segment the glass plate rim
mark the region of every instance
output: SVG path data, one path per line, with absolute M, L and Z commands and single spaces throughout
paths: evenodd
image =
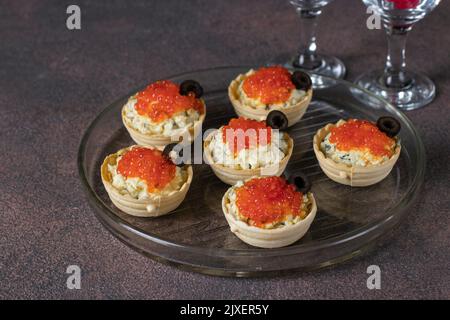
M 313 75 L 321 77 L 328 81 L 335 82 L 355 89 L 361 91 L 372 98 L 382 101 L 392 113 L 403 120 L 408 126 L 414 136 L 417 149 L 417 161 L 419 164 L 419 169 L 416 173 L 410 185 L 401 199 L 394 206 L 389 209 L 387 217 L 379 221 L 375 221 L 365 226 L 360 227 L 348 233 L 340 235 L 319 241 L 313 244 L 305 244 L 301 246 L 290 246 L 281 248 L 271 249 L 252 248 L 248 249 L 230 249 L 214 248 L 214 256 L 249 256 L 263 252 L 267 256 L 276 256 L 302 253 L 332 247 L 347 242 L 365 235 L 388 223 L 393 217 L 397 209 L 405 210 L 409 204 L 407 201 L 412 195 L 412 199 L 419 190 L 422 184 L 425 172 L 425 149 L 421 138 L 414 126 L 407 116 L 384 99 L 379 97 L 349 81 L 318 75 Z M 83 156 L 85 149 L 87 140 L 96 123 L 101 119 L 103 114 L 110 110 L 116 103 L 128 97 L 136 92 L 136 88 L 134 90 L 122 96 L 106 106 L 91 122 L 84 132 L 78 149 L 77 160 L 78 172 L 85 194 L 100 207 L 102 211 L 107 213 L 110 219 L 142 238 L 166 246 L 183 249 L 183 250 L 204 255 L 209 255 L 209 248 L 174 242 L 159 236 L 145 232 L 122 219 L 109 209 L 105 204 L 98 196 L 89 183 L 83 165 Z M 238 70 L 246 70 L 259 67 L 250 65 L 237 65 L 235 66 L 222 66 L 186 71 L 165 78 L 167 79 L 180 78 L 190 74 L 210 72 L 233 69 Z M 148 83 L 159 79 L 151 79 Z M 98 213 L 94 210 L 94 211 L 98 219 Z M 145 84 L 137 88 L 143 88 Z

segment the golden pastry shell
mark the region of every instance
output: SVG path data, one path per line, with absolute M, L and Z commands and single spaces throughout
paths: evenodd
M 398 144 L 395 149 L 394 153 L 389 160 L 385 161 L 380 164 L 374 165 L 370 165 L 365 167 L 361 166 L 350 166 L 342 163 L 338 163 L 327 157 L 321 150 L 320 145 L 333 127 L 338 126 L 346 122 L 345 120 L 340 120 L 335 124 L 328 124 L 324 127 L 318 130 L 314 136 L 313 141 L 313 147 L 315 155 L 323 172 L 332 180 L 338 183 L 351 186 L 358 187 L 370 186 L 379 182 L 388 176 L 399 157 L 401 149 L 401 146 Z
M 103 184 L 111 200 L 115 206 L 124 212 L 131 215 L 141 217 L 155 217 L 167 214 L 176 209 L 184 199 L 189 189 L 193 176 L 192 166 L 188 165 L 186 169 L 188 176 L 186 180 L 179 190 L 175 190 L 166 195 L 150 194 L 147 199 L 140 200 L 135 198 L 128 194 L 121 194 L 112 184 L 112 176 L 108 169 L 108 164 L 112 165 L 117 163 L 117 157 L 136 146 L 130 146 L 130 147 L 122 149 L 117 152 L 106 157 L 101 167 L 101 176 Z

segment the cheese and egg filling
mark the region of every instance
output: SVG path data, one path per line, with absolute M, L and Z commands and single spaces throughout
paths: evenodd
M 226 167 L 236 169 L 255 169 L 262 168 L 280 163 L 288 153 L 288 144 L 283 133 L 273 130 L 272 131 L 270 142 L 265 144 L 257 143 L 250 144 L 248 147 L 244 147 L 239 150 L 234 151 L 229 141 L 224 142 L 224 129 L 223 127 L 215 132 L 208 146 L 210 153 L 215 164 L 220 164 Z
M 124 111 L 125 120 L 129 126 L 143 134 L 156 135 L 162 135 L 166 137 L 170 137 L 193 126 L 195 122 L 199 120 L 200 114 L 197 110 L 193 109 L 184 110 L 177 113 L 166 119 L 159 122 L 155 122 L 150 118 L 144 115 L 140 115 L 137 111 L 135 107 L 137 101 L 134 96 L 130 98 L 125 106 Z

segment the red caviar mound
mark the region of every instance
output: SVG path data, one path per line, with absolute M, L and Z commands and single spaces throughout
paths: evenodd
M 222 138 L 224 143 L 228 143 L 229 149 L 236 154 L 243 149 L 248 149 L 260 145 L 265 145 L 270 144 L 272 132 L 270 127 L 265 124 L 265 122 L 240 117 L 231 119 L 228 125 L 223 126 L 222 131 Z
M 337 149 L 341 151 L 348 151 L 357 150 L 364 151 L 369 150 L 372 155 L 380 157 L 384 156 L 391 157 L 394 152 L 392 147 L 395 142 L 395 140 L 387 136 L 384 132 L 380 131 L 376 125 L 366 120 L 351 119 L 339 126 L 336 126 L 330 129 L 331 134 L 329 141 L 334 144 L 336 144 Z
M 175 176 L 176 171 L 176 167 L 167 157 L 163 156 L 161 151 L 142 147 L 134 147 L 122 155 L 117 167 L 117 172 L 127 178 L 139 178 L 145 181 L 147 185 L 147 191 L 150 192 L 163 189 Z
M 249 98 L 256 99 L 267 105 L 286 102 L 290 96 L 295 87 L 291 80 L 291 74 L 286 68 L 279 66 L 273 66 L 269 67 L 263 67 L 259 69 L 253 74 L 247 77 L 244 81 L 242 87 L 244 92 Z
M 180 89 L 178 85 L 168 80 L 162 80 L 151 84 L 143 90 L 136 94 L 137 101 L 135 105 L 135 109 L 139 115 L 148 117 L 154 122 L 158 123 L 170 118 L 177 113 L 191 109 L 198 111 L 199 113 L 203 113 L 203 105 L 200 99 L 195 98 L 195 93 L 191 92 L 186 95 L 182 95 L 179 93 Z
M 236 204 L 240 215 L 249 219 L 248 224 L 258 227 L 262 227 L 267 224 L 272 223 L 276 224 L 285 220 L 289 214 L 293 217 L 300 216 L 303 218 L 301 210 L 303 194 L 297 191 L 293 185 L 288 184 L 286 180 L 280 177 L 266 177 L 262 178 L 256 178 L 245 182 L 243 186 L 236 188 Z

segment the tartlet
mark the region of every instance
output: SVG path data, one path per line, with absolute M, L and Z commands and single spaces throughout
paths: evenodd
M 286 68 L 279 66 L 272 66 L 270 67 L 263 67 L 255 71 L 252 69 L 245 74 L 238 75 L 230 84 L 228 88 L 228 95 L 236 113 L 240 116 L 261 121 L 265 120 L 269 112 L 273 110 L 280 110 L 285 114 L 288 120 L 288 126 L 292 126 L 300 120 L 304 114 L 311 100 L 313 91 L 311 79 L 308 74 L 300 71 L 296 71 L 292 73 Z
M 206 162 L 210 165 L 216 176 L 225 183 L 232 185 L 238 181 L 247 179 L 256 176 L 266 176 L 271 175 L 278 176 L 282 174 L 292 154 L 293 146 L 293 141 L 287 133 L 275 130 L 263 122 L 241 117 L 232 119 L 228 124 L 209 134 L 204 141 L 204 153 Z
M 179 85 L 168 80 L 161 80 L 151 84 L 141 91 L 131 96 L 123 107 L 121 113 L 123 123 L 132 138 L 137 144 L 145 146 L 152 146 L 162 150 L 168 143 L 183 141 L 183 143 L 190 142 L 201 132 L 201 127 L 205 118 L 206 110 L 204 101 L 200 98 L 204 91 L 199 84 L 192 80 L 187 80 Z
M 348 121 L 340 120 L 335 124 L 328 124 L 324 127 L 318 130 L 313 139 L 313 147 L 316 157 L 323 172 L 332 180 L 339 183 L 356 187 L 362 187 L 376 184 L 388 176 L 399 157 L 401 149 L 400 141 L 396 136 L 400 129 L 400 125 L 398 121 L 390 117 L 383 117 L 378 120 L 377 125 L 365 120 L 349 119 Z
M 289 245 L 299 240 L 308 230 L 317 212 L 317 206 L 313 194 L 307 190 L 299 191 L 294 184 L 290 184 L 283 177 L 256 177 L 243 182 L 241 181 L 227 190 L 222 199 L 222 209 L 231 231 L 244 242 L 250 245 L 263 248 L 276 248 Z
M 101 167 L 101 177 L 105 188 L 113 204 L 125 213 L 135 216 L 144 217 L 154 217 L 166 214 L 177 208 L 184 199 L 190 186 L 193 175 L 192 167 L 188 164 L 181 167 L 175 165 L 171 159 L 155 148 L 134 145 L 127 148 L 122 149 L 117 152 L 106 157 Z

